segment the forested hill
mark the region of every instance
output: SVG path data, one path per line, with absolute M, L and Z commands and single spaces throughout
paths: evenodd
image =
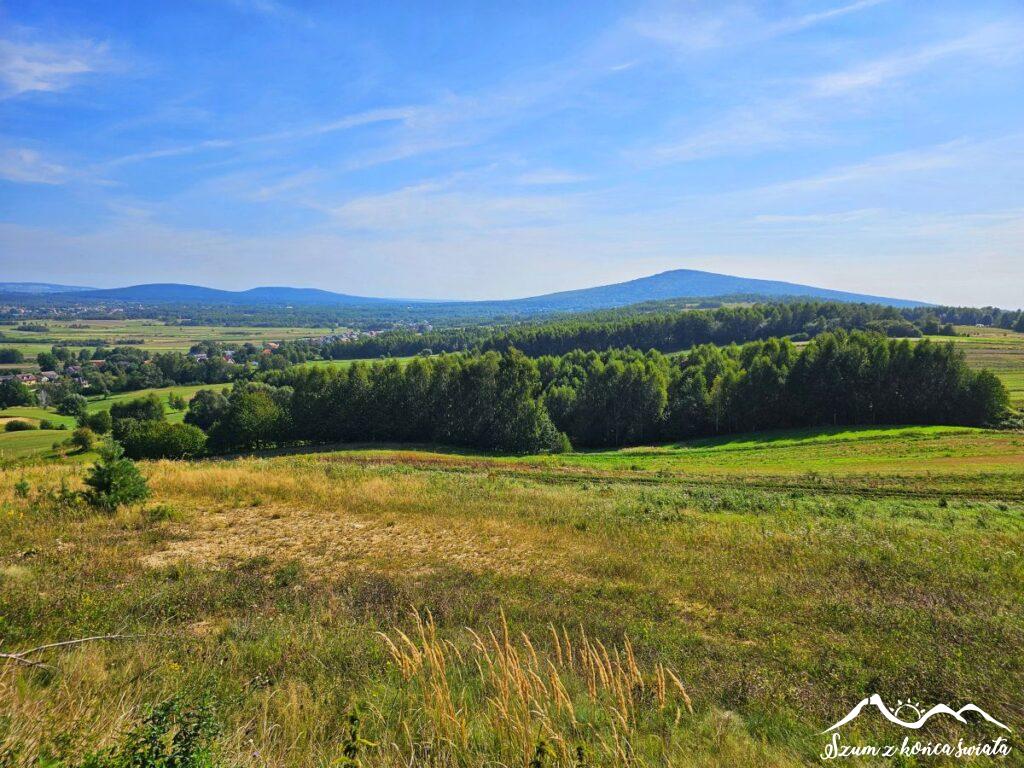
M 332 311 L 333 319 L 345 323 L 367 317 L 382 322 L 418 320 L 435 323 L 481 321 L 498 318 L 523 319 L 545 314 L 585 312 L 683 298 L 699 300 L 715 297 L 744 295 L 758 297 L 760 301 L 791 300 L 795 297 L 842 302 L 866 302 L 895 307 L 923 306 L 920 302 L 866 295 L 783 282 L 738 277 L 694 270 L 674 270 L 625 282 L 510 300 L 442 301 L 367 297 L 334 292 L 317 288 L 263 287 L 240 291 L 232 291 L 185 284 L 146 284 L 110 289 L 94 289 L 41 295 L 7 294 L 3 298 L 14 303 L 58 309 L 62 303 L 75 307 L 145 307 L 152 311 L 175 306 L 179 316 L 195 316 L 185 308 L 220 308 L 227 315 L 235 314 L 245 307 L 257 311 Z
M 555 293 L 508 302 L 523 311 L 584 311 L 682 297 L 699 298 L 740 294 L 756 295 L 765 298 L 798 297 L 833 301 L 869 303 L 900 307 L 924 306 L 924 302 L 867 295 L 778 281 L 739 277 L 696 270 L 680 269 L 615 284 Z

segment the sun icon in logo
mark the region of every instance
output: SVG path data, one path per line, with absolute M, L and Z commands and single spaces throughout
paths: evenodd
M 906 722 L 915 722 L 920 719 L 922 715 L 921 702 L 915 703 L 908 699 L 907 701 L 899 700 L 893 714 L 898 718 Z

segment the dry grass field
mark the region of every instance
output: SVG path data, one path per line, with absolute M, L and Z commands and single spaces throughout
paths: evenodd
M 47 668 L 8 664 L 0 668 L 0 758 L 6 766 L 78 765 L 90 751 L 124 744 L 152 704 L 173 699 L 211 712 L 211 759 L 219 766 L 329 766 L 355 756 L 361 766 L 630 765 L 787 766 L 819 764 L 823 729 L 869 693 L 934 701 L 974 701 L 1018 730 L 1024 726 L 1024 614 L 1024 442 L 1019 434 L 909 427 L 902 430 L 788 433 L 652 449 L 516 459 L 407 450 L 350 450 L 198 462 L 142 464 L 154 493 L 146 504 L 108 516 L 86 510 L 61 490 L 77 488 L 83 469 L 65 463 L 14 468 L 0 472 L 0 634 L 5 652 L 104 633 L 130 636 L 39 653 Z M 935 720 L 926 736 L 956 739 L 956 724 Z M 885 737 L 886 724 L 866 720 L 859 733 Z

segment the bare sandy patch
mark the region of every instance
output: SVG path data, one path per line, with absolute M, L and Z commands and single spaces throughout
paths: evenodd
M 331 484 L 316 476 L 261 473 L 249 466 L 253 481 L 244 485 L 244 495 L 273 499 L 248 505 L 217 501 L 234 500 L 243 493 L 230 482 L 237 479 L 237 467 L 196 472 L 205 477 L 176 485 L 174 496 L 189 506 L 188 520 L 173 527 L 174 538 L 161 550 L 142 557 L 142 562 L 152 568 L 179 562 L 221 567 L 263 555 L 277 562 L 299 561 L 310 574 L 327 577 L 348 566 L 422 574 L 443 566 L 477 572 L 527 573 L 566 573 L 565 562 L 554 534 L 503 515 L 489 516 L 472 511 L 464 514 L 438 503 L 437 494 L 423 479 L 406 476 L 373 476 Z

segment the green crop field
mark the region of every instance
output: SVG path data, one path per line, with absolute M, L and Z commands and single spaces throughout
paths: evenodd
M 80 483 L 82 467 L 61 463 L 0 469 L 0 632 L 6 652 L 101 633 L 128 636 L 41 654 L 53 668 L 0 667 L 0 750 L 10 765 L 35 766 L 117 743 L 138 723 L 139 704 L 176 698 L 213 711 L 218 765 L 337 766 L 348 747 L 365 766 L 527 765 L 543 741 L 546 765 L 794 766 L 819 764 L 827 727 L 868 694 L 933 702 L 976 703 L 1020 732 L 1024 634 L 1024 434 L 963 429 L 907 427 L 764 433 L 660 447 L 516 458 L 422 450 L 350 449 L 228 460 L 141 463 L 154 494 L 145 505 L 107 517 L 75 506 L 56 491 Z M 863 718 L 843 737 L 881 743 L 894 737 L 884 720 Z M 963 733 L 951 719 L 935 719 L 921 737 L 956 741 Z M 972 723 L 974 740 L 1000 735 Z M 359 711 L 358 739 L 352 739 L 351 713 Z
M 369 363 L 377 362 L 382 358 L 368 358 L 366 359 L 325 360 L 316 360 L 303 364 L 309 366 L 335 368 L 345 368 L 356 362 Z M 416 358 L 412 356 L 407 357 L 401 357 L 387 358 L 396 360 L 403 365 Z
M 995 328 L 967 326 L 956 326 L 960 336 L 949 339 L 963 349 L 970 364 L 977 368 L 987 368 L 998 375 L 1010 392 L 1011 402 L 1017 407 L 1024 407 L 1024 334 L 1007 330 Z
M 187 352 L 190 347 L 199 341 L 215 341 L 230 345 L 239 345 L 249 342 L 260 345 L 264 342 L 313 337 L 330 333 L 338 329 L 294 327 L 188 326 L 169 325 L 154 320 L 88 320 L 79 322 L 61 321 L 46 321 L 47 332 L 17 331 L 14 326 L 0 326 L 0 346 L 19 348 L 27 358 L 50 349 L 55 339 L 61 341 L 76 349 L 86 346 L 96 346 L 87 342 L 103 339 L 106 346 L 116 346 L 119 339 L 143 340 L 140 348 L 155 351 L 172 351 Z

